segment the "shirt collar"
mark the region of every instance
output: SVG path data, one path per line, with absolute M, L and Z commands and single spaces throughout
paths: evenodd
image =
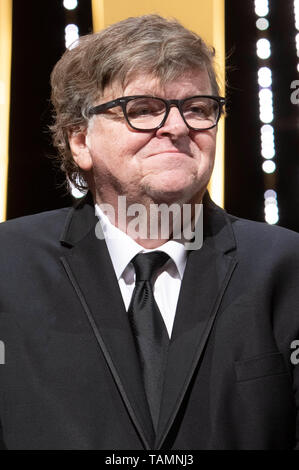
M 118 281 L 134 256 L 140 252 L 147 252 L 159 250 L 168 254 L 175 264 L 181 279 L 183 278 L 183 276 L 187 260 L 187 254 L 183 243 L 175 240 L 170 240 L 154 250 L 146 249 L 136 242 L 124 232 L 113 225 L 97 204 L 95 206 L 96 213 L 101 223 L 103 231 L 105 235 L 105 240 L 112 262 Z

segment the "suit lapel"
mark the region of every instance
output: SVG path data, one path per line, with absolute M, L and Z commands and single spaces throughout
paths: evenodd
M 149 411 L 142 382 L 140 368 L 128 319 L 118 283 L 105 242 L 97 238 L 95 234 L 95 226 L 97 221 L 92 204 L 88 203 L 74 210 L 69 218 L 61 242 L 71 248 L 67 254 L 61 260 L 68 276 L 87 316 L 100 348 L 99 352 L 103 354 L 132 420 L 135 425 L 146 448 L 152 448 L 154 435 Z
M 219 209 L 215 209 L 207 197 L 204 206 L 204 243 L 200 250 L 190 251 L 181 287 L 171 341 L 169 351 L 167 368 L 165 378 L 159 425 L 155 447 L 160 449 L 176 417 L 196 368 L 201 358 L 218 310 L 222 298 L 236 264 L 236 260 L 231 252 L 235 246 L 230 224 L 226 219 L 225 213 Z

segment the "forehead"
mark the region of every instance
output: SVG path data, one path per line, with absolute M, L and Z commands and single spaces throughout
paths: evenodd
M 187 71 L 175 79 L 163 82 L 157 77 L 150 74 L 137 74 L 129 79 L 125 85 L 123 86 L 116 82 L 107 86 L 104 93 L 103 100 L 114 99 L 121 96 L 140 95 L 151 95 L 169 98 L 182 98 L 198 94 L 211 94 L 212 90 L 209 76 L 206 69 L 199 69 Z

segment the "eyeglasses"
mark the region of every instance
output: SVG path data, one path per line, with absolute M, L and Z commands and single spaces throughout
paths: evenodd
M 207 130 L 216 126 L 220 118 L 225 100 L 223 97 L 206 95 L 200 95 L 178 100 L 174 99 L 169 100 L 145 95 L 132 96 L 122 97 L 99 105 L 91 108 L 88 113 L 89 117 L 93 115 L 101 114 L 112 108 L 119 106 L 121 107 L 125 118 L 130 127 L 139 131 L 153 131 L 162 127 L 165 124 L 172 105 L 177 107 L 187 127 L 192 130 L 199 131 Z

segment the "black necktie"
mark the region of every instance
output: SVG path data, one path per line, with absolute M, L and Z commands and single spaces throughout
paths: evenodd
M 161 314 L 154 298 L 152 287 L 150 280 L 156 271 L 165 264 L 169 257 L 166 253 L 157 251 L 149 253 L 138 253 L 132 260 L 136 274 L 135 286 L 128 312 L 141 365 L 145 389 L 152 417 L 154 428 L 157 429 L 162 391 L 169 339 L 167 331 Z

